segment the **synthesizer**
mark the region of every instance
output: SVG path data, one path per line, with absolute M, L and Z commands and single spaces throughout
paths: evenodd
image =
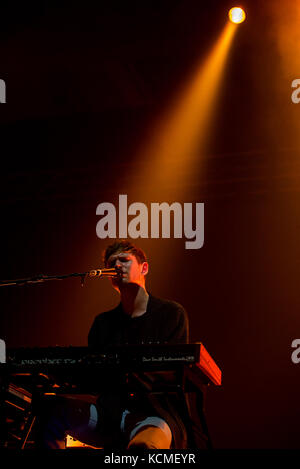
M 11 373 L 17 375 L 26 375 L 43 374 L 47 376 L 63 377 L 71 381 L 76 379 L 87 382 L 91 376 L 104 376 L 109 377 L 136 371 L 151 371 L 162 372 L 184 370 L 197 372 L 207 384 L 221 385 L 222 377 L 222 372 L 201 342 L 189 344 L 153 344 L 131 345 L 116 347 L 108 347 L 104 349 L 94 349 L 87 347 L 78 347 L 74 346 L 64 347 L 19 348 L 7 350 L 5 364 L 0 366 L 0 372 L 6 368 Z

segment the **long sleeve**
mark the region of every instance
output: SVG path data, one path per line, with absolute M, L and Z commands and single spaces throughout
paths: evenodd
M 178 307 L 176 317 L 176 321 L 174 321 L 174 325 L 170 332 L 167 342 L 170 343 L 188 343 L 189 341 L 189 323 L 187 314 L 185 310 L 179 304 Z

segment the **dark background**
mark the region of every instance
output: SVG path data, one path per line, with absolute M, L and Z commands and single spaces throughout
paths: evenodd
M 140 240 L 150 258 L 149 289 L 155 295 L 174 299 L 183 304 L 189 313 L 192 341 L 202 341 L 223 372 L 223 387 L 208 389 L 207 417 L 215 448 L 299 448 L 299 415 L 300 366 L 291 362 L 291 341 L 300 336 L 299 306 L 300 236 L 299 215 L 300 147 L 298 127 L 300 108 L 291 101 L 291 82 L 300 75 L 298 28 L 300 16 L 294 2 L 243 2 L 248 16 L 235 35 L 225 69 L 212 136 L 202 163 L 205 169 L 205 178 L 194 173 L 180 183 L 185 193 L 183 202 L 205 202 L 205 245 L 199 250 L 185 250 L 183 239 Z M 108 242 L 96 237 L 96 206 L 103 201 L 114 202 L 128 182 L 129 201 L 152 202 L 135 199 L 134 179 L 137 162 L 133 155 L 153 123 L 194 64 L 204 58 L 223 28 L 230 3 L 226 1 L 164 0 L 158 2 L 125 0 L 104 2 L 45 1 L 31 2 L 0 2 L 0 78 L 6 81 L 8 102 L 0 107 L 1 196 L 1 279 L 8 279 L 86 271 L 101 266 L 101 253 Z M 86 345 L 87 334 L 95 315 L 117 303 L 118 299 L 106 279 L 87 281 L 82 289 L 78 278 L 19 287 L 0 287 L 0 335 L 9 347 L 61 345 Z M 136 183 L 139 191 L 148 175 L 139 172 Z M 162 201 L 157 187 L 157 201 Z

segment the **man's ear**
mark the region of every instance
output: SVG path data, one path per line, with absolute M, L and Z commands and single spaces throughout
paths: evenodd
M 143 262 L 142 267 L 141 273 L 144 275 L 147 275 L 149 269 L 149 265 L 148 262 Z

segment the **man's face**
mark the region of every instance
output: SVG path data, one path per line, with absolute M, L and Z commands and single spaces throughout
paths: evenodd
M 107 268 L 115 268 L 119 272 L 120 276 L 112 279 L 112 283 L 115 289 L 119 290 L 124 287 L 128 284 L 133 283 L 137 284 L 143 287 L 145 286 L 145 276 L 148 271 L 148 263 L 144 262 L 140 264 L 139 263 L 134 255 L 129 252 L 117 252 L 110 256 L 107 262 Z

